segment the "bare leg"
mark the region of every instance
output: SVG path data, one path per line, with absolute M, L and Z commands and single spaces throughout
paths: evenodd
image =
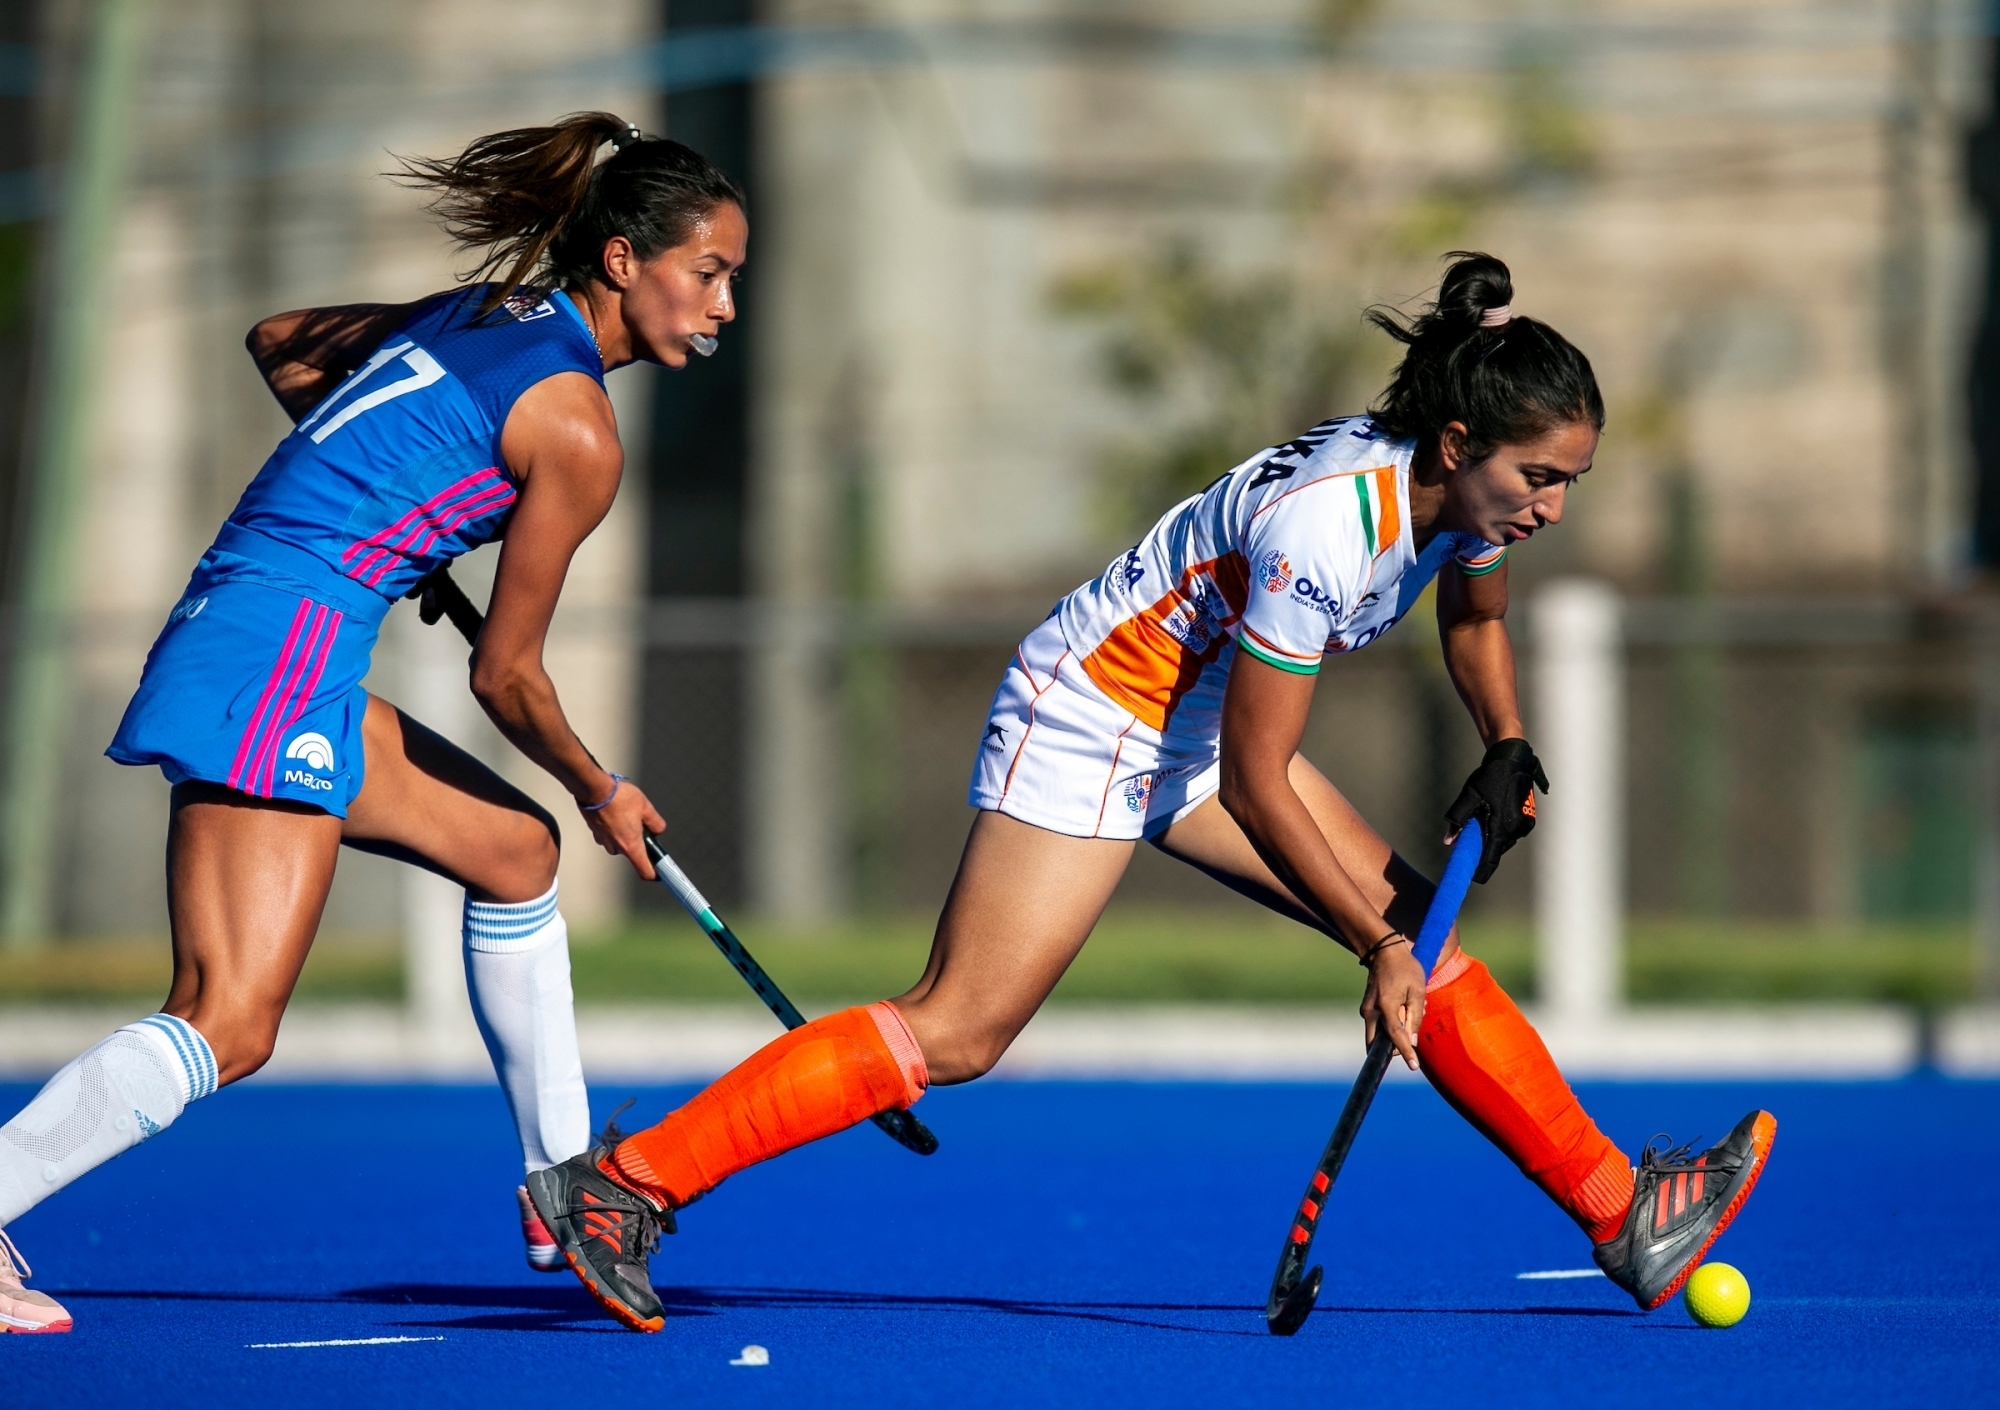
M 552 819 L 474 758 L 378 699 L 371 698 L 364 724 L 366 781 L 344 821 L 303 804 L 257 798 L 210 783 L 186 783 L 175 787 L 168 845 L 169 906 L 175 962 L 173 983 L 163 1011 L 187 1020 L 209 1041 L 223 1085 L 254 1072 L 268 1060 L 282 1015 L 318 927 L 341 843 L 406 859 L 459 880 L 482 896 L 512 902 L 545 893 L 553 879 L 557 851 Z
M 1036 1012 L 1084 944 L 1128 864 L 1135 845 L 1129 841 L 1070 838 L 990 811 L 977 815 L 937 930 L 929 961 L 919 983 L 894 1002 L 921 1048 L 932 1085 L 970 1081 L 989 1070 Z

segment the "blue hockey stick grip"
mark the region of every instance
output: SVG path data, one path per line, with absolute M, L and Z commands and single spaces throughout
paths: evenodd
M 1466 897 L 1482 853 L 1482 828 L 1476 817 L 1464 824 L 1452 848 L 1442 877 L 1415 939 L 1413 953 L 1427 976 L 1431 973 Z

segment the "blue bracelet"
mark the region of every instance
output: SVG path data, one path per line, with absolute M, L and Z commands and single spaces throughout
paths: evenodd
M 615 799 L 623 782 L 627 781 L 626 776 L 610 771 L 609 775 L 613 781 L 613 786 L 610 792 L 604 799 L 597 803 L 587 805 L 579 804 L 580 810 L 585 813 L 595 813 L 606 807 Z

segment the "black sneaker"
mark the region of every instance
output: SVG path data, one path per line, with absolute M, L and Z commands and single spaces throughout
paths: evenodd
M 1725 1140 L 1694 1158 L 1688 1155 L 1692 1145 L 1656 1151 L 1657 1137 L 1647 1143 L 1636 1176 L 1633 1203 L 1620 1234 L 1593 1249 L 1594 1262 L 1647 1311 L 1656 1309 L 1673 1297 L 1744 1204 L 1760 1176 L 1775 1137 L 1778 1122 L 1769 1112 L 1755 1111 L 1744 1117 Z
M 527 1189 L 537 1212 L 561 1249 L 564 1260 L 600 1304 L 625 1325 L 639 1331 L 656 1332 L 664 1326 L 664 1309 L 650 1283 L 649 1258 L 663 1231 L 676 1232 L 672 1211 L 610 1179 L 598 1166 L 611 1151 L 610 1143 L 600 1143 L 581 1155 L 528 1176 Z

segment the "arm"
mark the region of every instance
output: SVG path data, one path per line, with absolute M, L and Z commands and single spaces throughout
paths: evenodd
M 574 551 L 608 512 L 622 475 L 622 452 L 609 399 L 595 382 L 580 373 L 562 373 L 534 385 L 515 403 L 502 434 L 502 456 L 522 488 L 504 539 L 487 618 L 472 657 L 472 690 L 491 720 L 517 748 L 561 782 L 581 807 L 612 796 L 614 780 L 588 753 L 569 725 L 542 660 L 546 634 Z M 636 785 L 620 784 L 608 807 L 582 814 L 599 844 L 614 855 L 624 855 L 643 879 L 653 875 L 645 850 L 646 835 L 664 830 L 665 822 Z
M 1482 824 L 1482 855 L 1474 880 L 1484 884 L 1494 873 L 1502 856 L 1536 825 L 1532 791 L 1538 783 L 1545 793 L 1549 784 L 1523 732 L 1511 640 L 1504 622 L 1508 592 L 1505 561 L 1490 573 L 1471 577 L 1454 565 L 1446 568 L 1439 578 L 1437 613 L 1446 666 L 1487 750 L 1481 765 L 1475 770 L 1446 814 L 1450 842 L 1468 819 L 1479 816 Z
M 1445 665 L 1485 745 L 1523 736 L 1511 640 L 1504 620 L 1508 602 L 1508 566 L 1504 560 L 1492 572 L 1471 577 L 1449 564 L 1438 579 L 1437 618 Z
M 1417 1068 L 1414 1038 L 1422 1011 L 1425 975 L 1406 944 L 1377 944 L 1397 929 L 1375 910 L 1340 863 L 1290 782 L 1289 769 L 1304 731 L 1316 677 L 1282 670 L 1240 650 L 1232 663 L 1223 706 L 1220 801 L 1258 853 L 1290 891 L 1359 953 L 1370 953 L 1370 978 L 1362 1009 L 1371 1042 L 1378 1022 L 1386 1015 L 1391 1036 L 1410 1068 Z
M 245 345 L 265 382 L 291 419 L 298 422 L 364 360 L 423 300 L 407 304 L 361 304 L 286 312 L 259 321 L 246 336 Z

